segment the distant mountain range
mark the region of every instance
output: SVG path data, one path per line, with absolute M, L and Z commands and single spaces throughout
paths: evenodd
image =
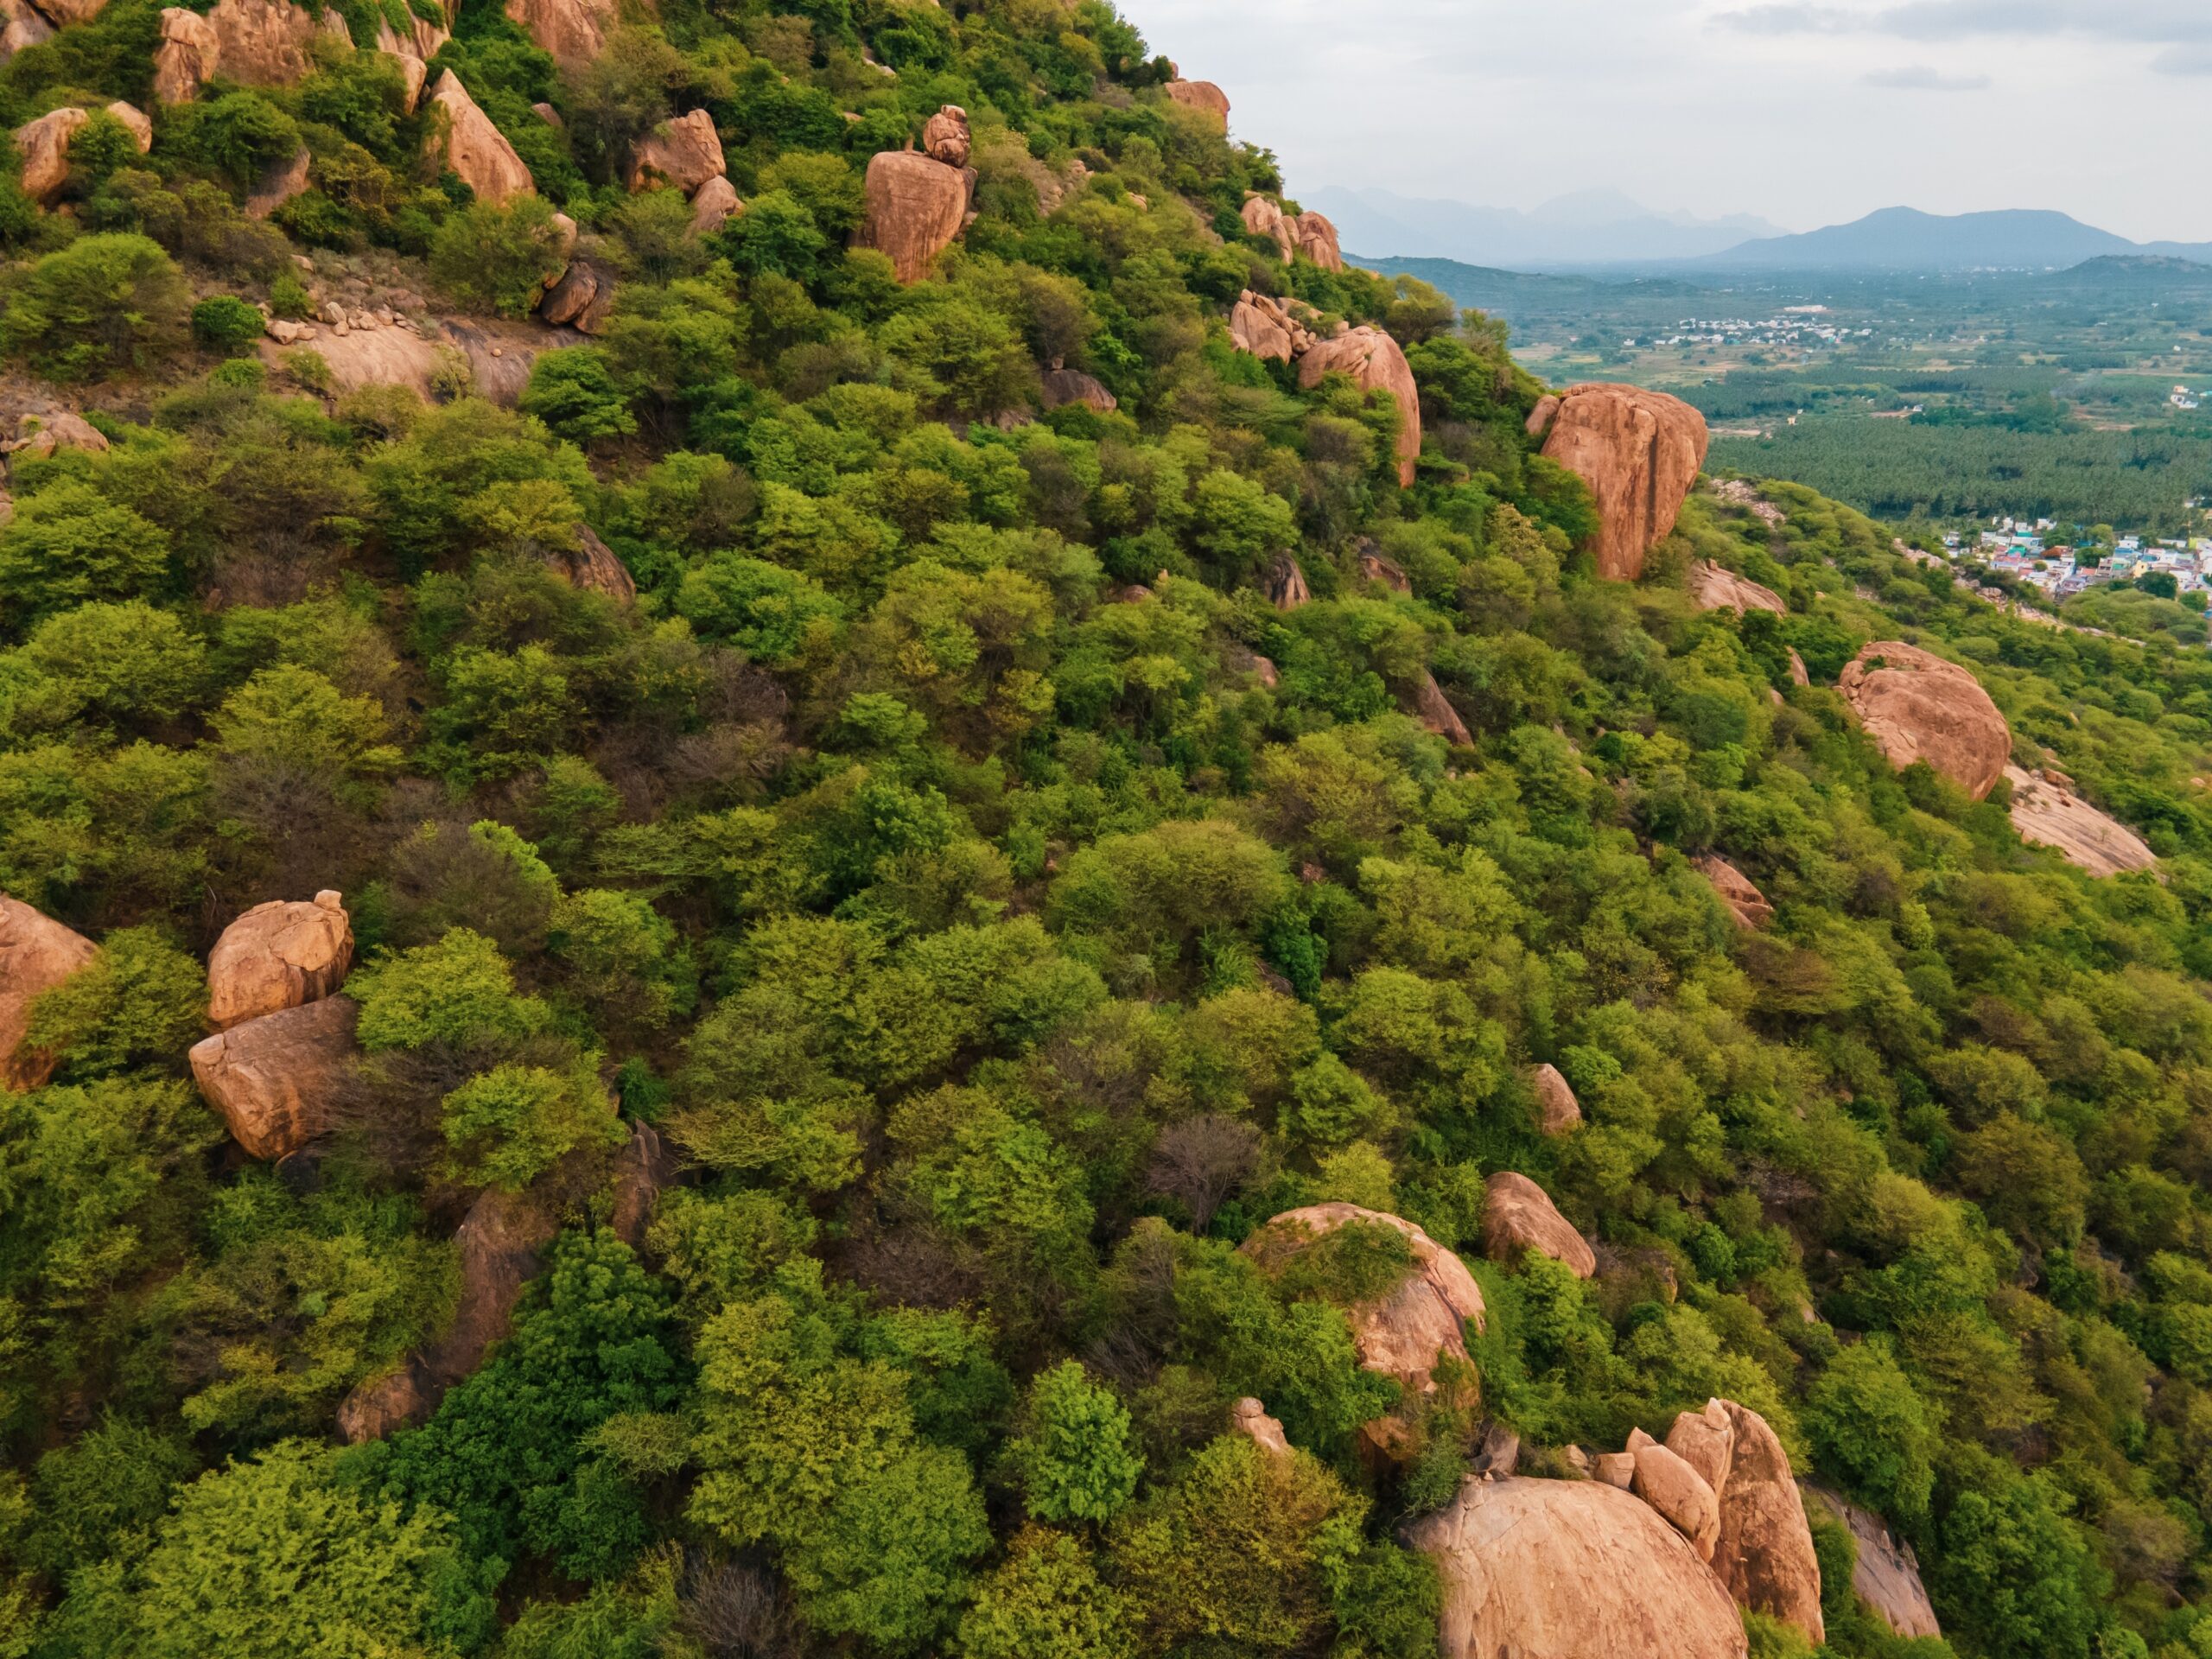
M 1856 270 L 1866 271 L 2064 270 L 2101 257 L 2158 257 L 2212 264 L 2212 244 L 2137 243 L 2055 211 L 2015 210 L 1940 216 L 1906 207 L 1885 208 L 1850 223 L 1793 235 L 1751 215 L 1710 219 L 1654 212 L 1617 192 L 1599 190 L 1561 197 L 1530 211 L 1481 207 L 1452 200 L 1410 199 L 1382 190 L 1329 187 L 1304 194 L 1300 202 L 1331 217 L 1346 249 L 1387 251 L 1393 264 L 1432 257 L 1497 270 L 1680 276 L 1695 281 L 1711 274 Z
M 1777 238 L 1785 234 L 1768 221 L 1747 214 L 1714 219 L 1656 212 L 1615 191 L 1594 190 L 1558 198 L 1530 211 L 1476 206 L 1454 200 L 1411 199 L 1382 190 L 1332 187 L 1300 193 L 1300 204 L 1330 216 L 1344 246 L 1387 250 L 1400 257 L 1447 258 L 1489 268 L 1558 269 L 1694 259 L 1742 245 L 1751 238 Z
M 2063 270 L 2104 257 L 2144 256 L 2212 262 L 2212 244 L 2136 243 L 2054 211 L 2013 210 L 1942 216 L 1897 207 L 1878 211 L 1853 222 L 1802 233 L 1758 238 L 1682 262 L 1703 270 L 1739 271 L 1872 270 Z

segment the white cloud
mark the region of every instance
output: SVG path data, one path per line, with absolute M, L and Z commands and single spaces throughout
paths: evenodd
M 1868 72 L 1861 78 L 1864 84 L 1878 89 L 1943 92 L 1962 92 L 1985 90 L 1993 85 L 1992 78 L 1986 74 L 1952 75 L 1926 66 L 1910 66 Z

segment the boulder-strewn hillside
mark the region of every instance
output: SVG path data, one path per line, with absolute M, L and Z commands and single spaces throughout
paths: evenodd
M 1541 385 L 1486 318 L 1356 270 L 1235 115 L 1235 64 L 1177 69 L 1095 0 L 732 0 L 726 5 L 6 0 L 0 106 L 16 147 L 0 200 L 0 1655 L 1108 1659 L 2202 1656 L 2212 1478 L 2212 664 L 2005 618 L 1901 556 L 1887 531 L 1802 489 L 1702 476 L 1705 427 L 1687 404 L 1629 387 Z

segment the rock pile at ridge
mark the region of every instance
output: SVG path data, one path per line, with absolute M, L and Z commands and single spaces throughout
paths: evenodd
M 1277 245 L 1285 265 L 1292 264 L 1301 252 L 1324 270 L 1340 273 L 1344 268 L 1338 233 L 1332 221 L 1316 211 L 1287 215 L 1273 198 L 1255 194 L 1245 200 L 1241 215 L 1248 230 L 1255 235 L 1268 238 Z
M 1514 1172 L 1497 1172 L 1487 1179 L 1483 1216 L 1484 1252 L 1493 1261 L 1508 1263 L 1517 1261 L 1523 1250 L 1532 1250 L 1567 1265 L 1580 1279 L 1592 1277 L 1597 1265 L 1593 1249 L 1560 1212 L 1542 1187 L 1527 1177 Z
M 1408 1541 L 1436 1562 L 1443 1588 L 1440 1652 L 1444 1659 L 1743 1659 L 1748 1649 L 1737 1605 L 1690 1543 L 1647 1503 L 1601 1482 L 1470 1477 L 1451 1506 L 1414 1526 Z
M 925 152 L 904 150 L 879 152 L 869 162 L 865 178 L 866 215 L 854 238 L 854 246 L 880 251 L 891 258 L 899 282 L 912 284 L 926 276 L 932 262 L 958 236 L 967 219 L 973 186 L 970 169 L 949 164 Z
M 1780 615 L 1788 614 L 1788 605 L 1773 590 L 1708 560 L 1698 560 L 1691 565 L 1686 583 L 1694 603 L 1700 611 L 1732 608 L 1744 614 L 1759 609 Z
M 1278 1266 L 1313 1241 L 1351 1222 L 1391 1228 L 1404 1236 L 1411 1248 L 1412 1267 L 1406 1278 L 1385 1297 L 1346 1309 L 1359 1362 L 1363 1368 L 1395 1377 L 1413 1395 L 1433 1390 L 1433 1368 L 1440 1357 L 1467 1358 L 1463 1321 L 1481 1332 L 1486 1314 L 1480 1288 L 1457 1255 L 1435 1243 L 1422 1229 L 1400 1217 L 1340 1201 L 1300 1208 L 1274 1217 L 1239 1248 L 1267 1269 Z
M 2107 876 L 2154 867 L 2158 857 L 2138 835 L 2046 773 L 2032 773 L 2008 763 L 2002 773 L 2013 785 L 2009 813 L 2015 830 L 2024 842 L 2051 849 L 2094 876 Z
M 1400 428 L 1395 448 L 1401 487 L 1412 486 L 1422 440 L 1418 388 L 1403 351 L 1394 338 L 1380 327 L 1363 325 L 1328 339 L 1317 340 L 1297 358 L 1300 385 L 1307 390 L 1318 385 L 1327 373 L 1342 372 L 1364 391 L 1389 391 L 1396 401 Z
M 252 1019 L 203 1039 L 190 1049 L 188 1061 L 200 1091 L 249 1155 L 266 1160 L 277 1160 L 299 1150 L 334 1127 L 336 1095 L 353 1054 L 358 1007 L 344 995 L 333 995 Z
M 1899 640 L 1866 644 L 1839 677 L 1838 690 L 1891 765 L 1901 770 L 1922 760 L 1977 800 L 1986 798 L 2010 761 L 2012 739 L 2006 721 L 1974 677 L 1967 669 Z
M 39 1087 L 52 1076 L 56 1062 L 54 1056 L 22 1048 L 33 1004 L 38 997 L 90 964 L 98 953 L 94 943 L 29 906 L 0 893 L 0 1088 L 20 1091 Z
M 353 937 L 340 893 L 325 889 L 311 901 L 270 901 L 245 911 L 226 929 L 209 956 L 210 1021 L 219 1031 L 330 995 L 342 984 L 352 961 Z
M 1651 548 L 1670 533 L 1703 465 L 1709 441 L 1706 421 L 1694 407 L 1670 396 L 1625 385 L 1585 384 L 1570 387 L 1560 397 L 1545 431 L 1531 416 L 1531 432 L 1544 431 L 1542 454 L 1585 479 L 1596 499 L 1601 526 L 1596 549 L 1599 572 L 1610 580 L 1636 580 Z

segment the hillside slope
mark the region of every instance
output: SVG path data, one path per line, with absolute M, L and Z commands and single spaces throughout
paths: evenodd
M 2002 616 L 1851 512 L 1789 486 L 1700 480 L 1705 427 L 1685 404 L 1622 388 L 1544 389 L 1433 289 L 1344 268 L 1335 229 L 1226 129 L 1224 91 L 1180 75 L 1094 0 L 830 0 L 639 12 L 575 0 L 340 9 L 16 4 L 0 79 L 23 183 L 0 192 L 8 476 L 0 600 L 0 1652 L 38 1656 L 1071 1656 L 1634 1654 L 2186 1658 L 2212 1649 L 2202 1574 L 2212 1485 L 2211 663 Z

